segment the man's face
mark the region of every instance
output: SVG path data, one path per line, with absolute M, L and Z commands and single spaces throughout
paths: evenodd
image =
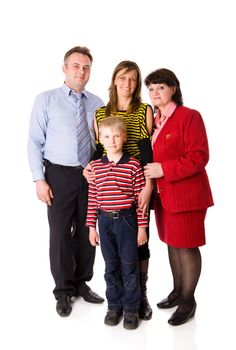
M 78 92 L 79 92 L 83 91 L 90 77 L 91 66 L 91 62 L 88 56 L 78 53 L 72 53 L 67 59 L 64 65 L 63 66 L 63 71 L 65 75 L 65 82 L 69 87 Z

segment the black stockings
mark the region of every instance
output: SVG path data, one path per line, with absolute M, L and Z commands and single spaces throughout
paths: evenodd
M 194 293 L 200 276 L 201 270 L 201 256 L 199 248 L 177 248 L 168 246 L 168 252 L 170 265 L 173 277 L 174 290 L 170 293 L 169 297 L 170 301 L 176 294 L 181 294 L 181 302 L 179 305 L 179 312 L 185 312 L 189 310 L 187 309 L 192 308 L 195 301 L 194 297 Z
M 145 259 L 147 260 L 143 260 L 139 261 L 139 272 L 142 273 L 142 272 L 146 273 L 148 272 L 149 260 L 150 259 Z

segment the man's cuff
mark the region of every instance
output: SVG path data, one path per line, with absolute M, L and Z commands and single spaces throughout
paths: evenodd
M 34 170 L 33 172 L 32 170 L 33 180 L 34 181 L 41 180 L 45 180 L 45 176 L 43 170 Z

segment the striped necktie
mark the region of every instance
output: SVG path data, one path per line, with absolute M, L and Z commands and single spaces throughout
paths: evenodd
M 73 91 L 71 91 L 71 95 L 74 99 L 76 103 L 76 108 L 77 110 L 75 126 L 76 126 L 77 140 L 77 149 L 78 159 L 81 165 L 84 167 L 89 163 L 91 154 L 91 142 L 88 124 L 85 112 L 83 100 L 83 93 L 77 93 Z

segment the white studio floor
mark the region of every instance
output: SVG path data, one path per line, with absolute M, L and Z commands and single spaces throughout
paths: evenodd
M 54 297 L 51 292 L 54 286 L 49 268 L 48 253 L 48 232 L 45 207 L 40 203 L 31 201 L 31 216 L 25 228 L 25 232 L 21 231 L 10 251 L 13 255 L 2 254 L 10 258 L 2 266 L 2 289 L 7 285 L 8 292 L 3 291 L 1 310 L 2 322 L 0 343 L 4 344 L 1 348 L 5 350 L 21 349 L 28 350 L 57 349 L 80 349 L 85 347 L 89 349 L 118 350 L 134 349 L 139 350 L 150 349 L 180 350 L 235 349 L 234 323 L 235 305 L 222 305 L 228 299 L 233 288 L 233 282 L 230 277 L 230 254 L 221 256 L 218 244 L 212 232 L 214 226 L 211 222 L 214 217 L 212 208 L 209 212 L 207 223 L 208 237 L 208 245 L 202 248 L 203 266 L 201 278 L 197 289 L 196 296 L 198 306 L 194 319 L 183 326 L 174 327 L 170 326 L 167 321 L 174 309 L 168 310 L 158 310 L 155 303 L 166 296 L 172 287 L 166 247 L 157 236 L 154 220 L 151 215 L 151 237 L 150 241 L 151 253 L 148 289 L 149 300 L 153 309 L 153 318 L 149 321 L 142 321 L 137 330 L 129 331 L 124 329 L 121 322 L 117 327 L 106 327 L 103 322 L 106 311 L 106 303 L 99 305 L 90 304 L 78 298 L 73 305 L 73 310 L 70 316 L 66 318 L 61 318 L 56 314 Z M 94 277 L 90 283 L 92 289 L 104 297 L 105 283 L 103 277 L 104 263 L 98 247 L 96 258 Z M 29 228 L 33 221 L 35 227 L 34 231 Z

